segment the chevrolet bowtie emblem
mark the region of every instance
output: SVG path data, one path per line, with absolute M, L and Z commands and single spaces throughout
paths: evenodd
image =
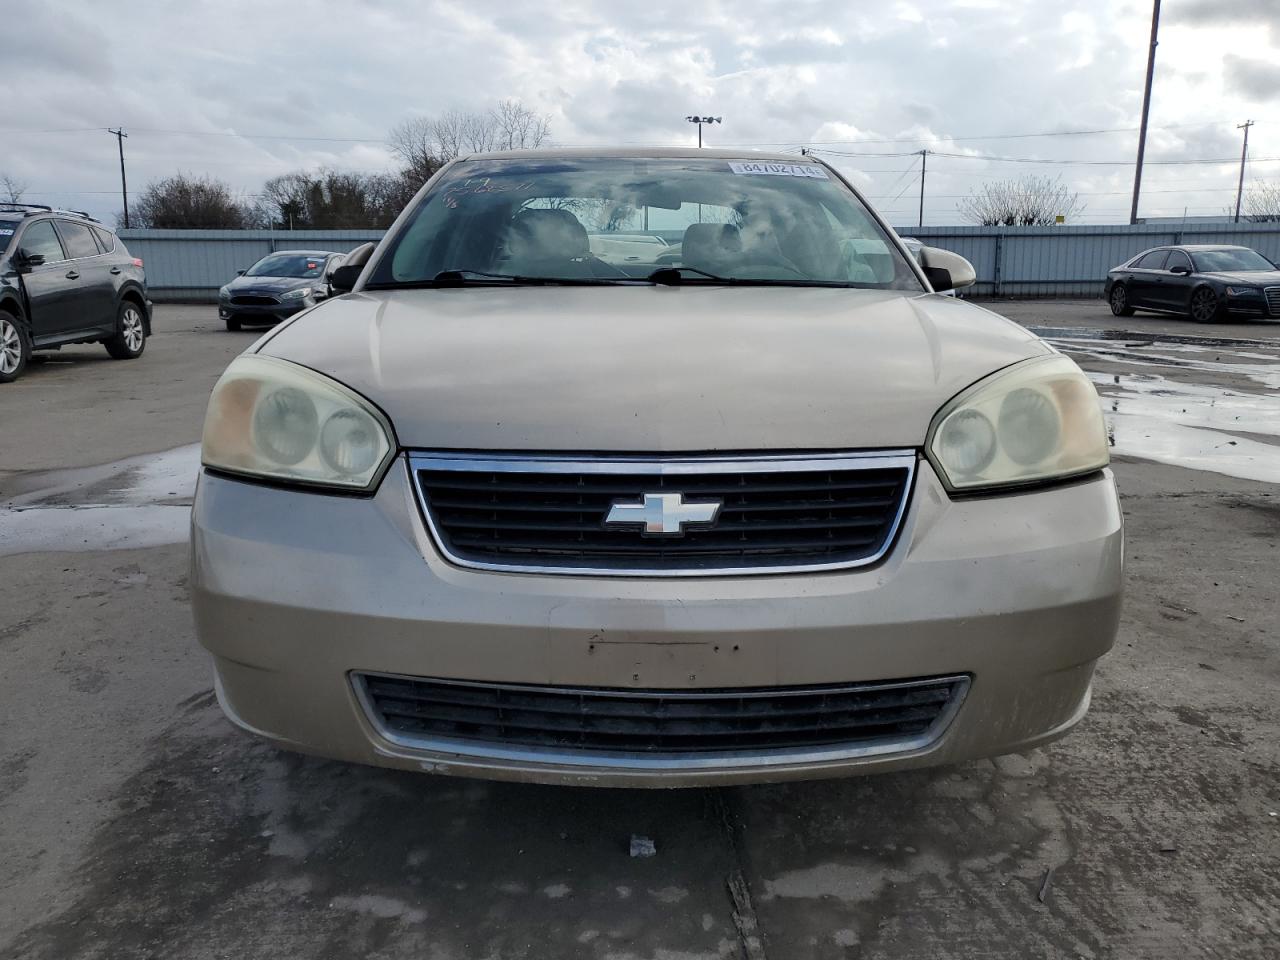
M 643 533 L 647 535 L 681 536 L 686 524 L 710 524 L 715 520 L 723 503 L 717 501 L 685 502 L 681 493 L 644 493 L 640 502 L 614 502 L 605 520 L 606 525 L 626 524 L 631 525 L 643 525 Z

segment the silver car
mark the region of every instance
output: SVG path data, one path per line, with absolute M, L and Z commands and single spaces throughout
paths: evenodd
M 234 724 L 289 749 L 384 766 L 493 778 L 613 786 L 672 786 L 825 777 L 955 762 L 1036 747 L 1064 734 L 1087 713 L 1095 662 L 1114 644 L 1122 594 L 1121 519 L 1096 392 L 1075 364 L 1029 332 L 977 306 L 934 293 L 973 282 L 973 269 L 957 255 L 925 248 L 918 263 L 835 169 L 807 158 L 696 150 L 534 152 L 468 156 L 446 166 L 426 185 L 376 248 L 357 249 L 331 279 L 343 294 L 287 320 L 230 365 L 210 397 L 193 522 L 192 588 L 199 639 L 212 655 L 219 701 Z M 589 239 L 614 229 L 656 259 L 600 258 Z M 646 230 L 664 243 L 635 243 Z

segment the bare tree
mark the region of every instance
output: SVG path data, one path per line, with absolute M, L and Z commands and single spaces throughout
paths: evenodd
M 149 228 L 242 228 L 252 220 L 250 207 L 238 199 L 228 184 L 211 178 L 178 173 L 170 177 L 154 180 L 148 184 L 131 210 L 131 219 L 138 226 Z
M 504 100 L 491 109 L 481 113 L 451 110 L 434 117 L 415 117 L 398 124 L 388 134 L 388 146 L 405 166 L 405 175 L 421 184 L 445 163 L 465 153 L 517 149 L 531 149 L 543 145 L 550 133 L 549 117 L 533 110 L 517 100 Z
M 0 176 L 0 202 L 16 204 L 21 202 L 29 186 L 26 182 L 21 181 L 6 173 Z
M 264 184 L 254 219 L 262 224 L 285 229 L 374 229 L 388 227 L 411 198 L 414 190 L 403 176 L 392 174 L 369 174 L 320 170 L 314 173 L 294 172 L 272 178 Z
M 1045 176 L 1025 175 L 1014 179 L 988 182 L 958 204 L 959 213 L 966 220 L 979 225 L 1030 226 L 1054 224 L 1059 216 L 1069 221 L 1084 211 L 1086 205 L 1079 198 L 1079 194 L 1072 191 L 1060 179 Z
M 1251 185 L 1244 195 L 1242 206 L 1242 216 L 1250 222 L 1280 222 L 1280 181 L 1259 181 Z M 1234 206 L 1228 208 L 1228 214 L 1234 215 Z

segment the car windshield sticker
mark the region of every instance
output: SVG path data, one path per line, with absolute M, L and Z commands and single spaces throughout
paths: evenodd
M 307 270 L 316 269 L 317 265 L 315 262 L 307 262 Z
M 0 228 L 0 236 L 10 236 L 14 234 L 14 229 L 8 228 Z
M 815 165 L 751 161 L 730 161 L 729 165 L 734 174 L 741 175 L 763 175 L 784 176 L 828 180 L 829 176 L 825 169 L 820 166 Z

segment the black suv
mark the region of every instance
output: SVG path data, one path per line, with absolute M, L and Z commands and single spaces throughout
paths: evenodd
M 101 342 L 114 359 L 131 359 L 142 355 L 151 325 L 151 313 L 142 261 L 130 255 L 117 235 L 84 213 L 57 210 L 41 205 L 0 203 L 0 384 L 20 377 L 33 350 L 54 349 L 66 344 Z

